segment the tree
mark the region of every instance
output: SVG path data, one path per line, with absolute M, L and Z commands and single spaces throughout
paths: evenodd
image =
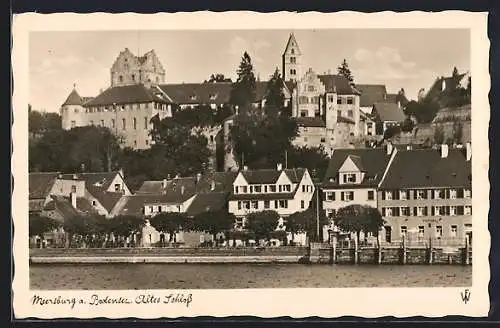
M 408 133 L 413 131 L 415 125 L 412 119 L 408 117 L 409 118 L 406 118 L 404 122 L 403 122 L 401 126 L 401 130 Z
M 43 241 L 44 237 L 44 234 L 52 231 L 60 226 L 59 222 L 51 218 L 45 216 L 33 215 L 29 215 L 29 236 L 32 237 L 39 236 Z M 42 244 L 39 245 L 42 246 Z
M 352 83 L 354 82 L 354 78 L 353 77 L 350 69 L 346 60 L 347 59 L 344 59 L 340 66 L 337 68 L 338 74 L 344 77 Z
M 377 235 L 380 229 L 383 225 L 385 221 L 383 219 L 378 209 L 368 206 L 355 204 L 357 205 L 350 205 L 338 209 L 335 218 L 335 223 L 337 227 L 342 230 L 348 232 L 356 233 L 356 237 L 359 245 L 360 233 L 362 231 L 366 233 L 370 232 Z
M 210 211 L 202 212 L 196 215 L 193 219 L 193 226 L 195 230 L 205 231 L 206 232 L 213 235 L 213 237 L 217 245 L 216 235 L 221 232 L 227 233 L 233 226 L 236 218 L 233 214 L 227 212 L 227 211 L 222 210 L 220 211 Z
M 170 242 L 176 242 L 175 234 L 188 225 L 186 215 L 182 213 L 172 212 L 167 212 L 165 213 L 160 213 L 152 217 L 150 220 L 151 225 L 158 231 L 168 233 L 170 237 Z
M 29 132 L 34 132 L 32 133 L 41 132 L 44 128 L 44 119 L 43 114 L 39 112 L 31 109 L 31 105 L 29 105 L 28 126 Z
M 284 97 L 283 87 L 284 83 L 279 72 L 278 68 L 276 68 L 268 83 L 267 84 L 265 110 L 267 115 L 271 115 L 275 116 L 283 113 L 284 107 L 285 95 Z
M 394 126 L 389 126 L 384 132 L 383 139 L 386 140 L 393 138 L 393 137 L 398 135 L 401 133 L 402 129 L 399 125 L 392 125 Z
M 287 153 L 287 159 L 289 167 L 301 168 L 307 168 L 311 172 L 316 172 L 317 177 L 324 177 L 329 163 L 329 159 L 327 154 L 322 146 L 314 147 L 308 147 L 304 146 L 302 147 L 292 147 Z
M 225 74 L 217 73 L 215 74 L 211 74 L 211 75 L 208 81 L 206 80 L 205 79 L 205 83 L 214 83 L 227 82 L 231 82 L 233 81 L 229 78 L 227 78 L 223 75 Z
M 260 240 L 260 239 L 269 240 L 271 232 L 275 231 L 277 227 L 280 217 L 277 212 L 270 210 L 264 210 L 266 211 L 255 212 L 248 215 L 247 218 L 246 228 L 251 231 L 255 233 L 257 239 Z
M 251 104 L 255 101 L 256 93 L 256 79 L 253 70 L 253 66 L 249 54 L 245 51 L 241 60 L 237 73 L 238 76 L 236 82 L 234 82 L 232 88 L 230 98 L 230 103 L 237 106 L 242 107 L 247 106 Z
M 432 121 L 435 117 L 440 107 L 438 102 L 430 98 L 425 98 L 418 102 L 414 101 L 410 101 L 405 108 L 405 114 L 411 117 L 411 116 L 415 117 L 418 123 L 428 123 Z
M 133 215 L 118 215 L 110 220 L 110 230 L 116 235 L 124 238 L 125 239 L 139 232 L 145 221 L 141 218 Z
M 435 128 L 434 133 L 434 144 L 439 144 L 437 145 L 443 144 L 445 140 L 445 136 L 443 127 L 439 125 L 438 124 Z

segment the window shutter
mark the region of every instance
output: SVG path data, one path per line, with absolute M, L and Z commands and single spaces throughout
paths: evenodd
M 413 216 L 417 216 L 417 207 L 413 207 Z
M 394 190 L 393 193 L 393 199 L 398 200 L 400 199 L 399 194 L 399 190 Z
M 326 201 L 327 199 L 327 192 L 325 191 L 323 191 L 322 195 L 323 201 Z
M 431 216 L 435 216 L 435 207 L 433 207 L 435 206 L 431 207 Z
M 332 193 L 332 199 L 334 202 L 336 197 L 336 193 L 334 190 Z
M 344 201 L 345 199 L 344 192 L 341 192 L 341 201 Z
M 386 215 L 386 208 L 382 208 L 382 216 L 385 217 Z
M 382 200 L 385 200 L 385 191 L 382 191 Z

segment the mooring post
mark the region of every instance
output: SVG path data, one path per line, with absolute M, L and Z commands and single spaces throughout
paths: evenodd
M 404 235 L 402 237 L 402 260 L 404 266 L 407 262 L 407 250 L 406 239 Z
M 470 260 L 469 256 L 470 250 L 470 244 L 469 235 L 466 235 L 465 242 L 465 264 L 468 265 L 470 264 Z
M 382 262 L 382 248 L 380 235 L 377 236 L 378 253 L 378 264 L 381 264 Z
M 355 248 L 354 249 L 354 263 L 357 264 L 358 264 L 358 242 L 357 238 L 355 238 L 354 243 Z
M 337 237 L 335 234 L 332 239 L 333 239 L 332 252 L 332 264 L 335 264 L 336 262 L 336 251 L 337 241 Z

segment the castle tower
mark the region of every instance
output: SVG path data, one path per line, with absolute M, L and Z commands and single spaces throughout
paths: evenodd
M 121 86 L 138 84 L 153 85 L 161 84 L 165 82 L 165 70 L 153 49 L 142 56 L 135 56 L 127 47 L 125 50 L 120 53 L 112 66 L 110 71 L 111 75 L 111 86 Z
M 63 104 L 60 109 L 61 121 L 62 129 L 66 130 L 70 130 L 72 128 L 85 125 L 84 116 L 85 110 L 83 106 L 85 100 L 80 96 L 76 90 L 76 84 L 73 89 Z
M 302 55 L 297 42 L 293 33 L 291 33 L 286 46 L 284 52 L 282 56 L 282 65 L 283 81 L 297 81 L 301 74 L 301 55 Z

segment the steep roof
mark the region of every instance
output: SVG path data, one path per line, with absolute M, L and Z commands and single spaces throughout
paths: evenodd
M 428 91 L 426 95 L 426 98 L 432 98 L 437 97 L 443 92 L 442 90 L 443 80 L 445 85 L 445 90 L 448 90 L 452 88 L 463 79 L 466 74 L 467 73 L 462 73 L 457 76 L 457 80 L 453 80 L 455 79 L 451 76 L 445 77 L 440 77 L 436 78 L 436 79 Z
M 350 81 L 345 78 L 344 76 L 340 75 L 326 74 L 328 75 L 318 75 L 318 77 L 325 86 L 326 92 L 335 92 L 340 95 L 350 95 L 359 94 L 359 91 L 352 87 Z
M 109 188 L 110 185 L 116 176 L 117 174 L 121 174 L 117 171 L 111 172 L 92 172 L 72 174 L 62 174 L 62 179 L 69 180 L 73 180 L 75 175 L 77 180 L 84 180 L 87 188 L 90 186 L 98 186 L 105 190 Z
M 181 104 L 220 104 L 229 102 L 232 83 L 228 82 L 218 82 L 216 83 L 193 83 L 171 84 L 165 84 L 159 85 L 159 88 L 169 96 L 174 103 Z
M 257 170 L 244 170 L 240 171 L 246 180 L 250 184 L 274 184 L 280 176 L 282 171 L 280 171 L 273 169 L 261 169 Z M 296 168 L 292 169 L 283 169 L 288 178 L 294 183 L 298 183 L 302 178 L 306 170 L 302 168 Z
M 359 148 L 355 149 L 335 149 L 332 154 L 323 182 L 323 186 L 328 187 L 340 187 L 338 179 L 338 171 L 344 163 L 349 156 L 354 162 L 365 174 L 363 181 L 357 186 L 375 186 L 378 184 L 382 177 L 390 158 L 385 149 L 381 148 Z M 353 185 L 346 185 L 352 188 Z
M 399 101 L 401 106 L 406 106 L 409 102 L 409 101 L 404 94 L 400 93 L 391 94 L 393 93 L 389 94 L 387 94 L 386 98 L 387 102 L 397 103 Z
M 186 211 L 189 216 L 194 216 L 200 213 L 207 211 L 216 211 L 223 210 L 226 206 L 229 194 L 228 192 L 211 192 L 207 193 L 201 193 L 197 194 L 193 201 Z
M 29 199 L 43 199 L 47 197 L 59 174 L 58 172 L 37 172 L 35 173 L 29 173 Z
M 121 104 L 142 103 L 155 101 L 158 102 L 166 102 L 166 100 L 156 95 L 155 88 L 148 89 L 142 84 L 131 85 L 110 87 L 91 100 L 84 104 L 85 107 L 96 106 L 101 106 L 117 104 Z
M 372 114 L 378 114 L 381 121 L 388 121 L 403 122 L 406 118 L 401 108 L 395 103 L 384 102 L 374 103 L 374 109 L 376 113 Z
M 374 103 L 380 102 L 384 102 L 386 99 L 387 91 L 385 85 L 371 84 L 356 84 L 356 89 L 360 91 L 360 107 L 372 107 Z
M 318 117 L 299 117 L 295 118 L 296 121 L 298 126 L 305 127 L 320 127 L 324 128 L 326 125 L 322 118 Z
M 465 153 L 465 149 L 449 149 L 447 158 L 441 158 L 441 149 L 416 149 L 414 150 L 402 150 L 397 152 L 393 161 L 380 187 L 382 189 L 440 187 L 464 187 L 471 186 L 471 161 L 466 161 Z
M 291 33 L 285 47 L 284 54 L 288 52 L 291 47 L 292 49 L 292 45 L 293 43 L 293 47 L 296 49 L 295 54 L 300 56 L 301 52 L 295 37 L 293 33 Z
M 123 193 L 113 192 L 109 192 L 104 189 L 105 188 L 95 186 L 93 185 L 86 185 L 86 188 L 92 196 L 94 196 L 108 212 L 111 212 L 114 207 L 119 200 L 123 197 Z
M 63 106 L 68 105 L 82 105 L 84 102 L 76 90 L 77 89 L 73 89 L 63 104 Z
M 79 214 L 79 211 L 73 207 L 69 201 L 63 197 L 59 196 L 52 196 L 52 198 L 55 204 L 55 207 L 63 217 L 64 219 L 68 219 L 73 217 Z
M 163 187 L 163 181 L 161 180 L 155 181 L 157 180 L 153 180 L 149 181 L 144 181 L 140 188 L 134 193 L 139 194 L 158 194 L 162 193 Z

